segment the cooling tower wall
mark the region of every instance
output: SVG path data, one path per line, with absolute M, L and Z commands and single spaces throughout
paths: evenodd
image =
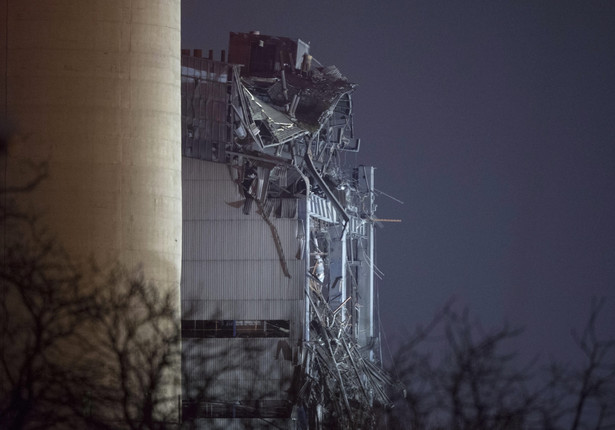
M 50 1 L 28 0 L 0 0 L 1 39 L 0 113 L 8 119 L 16 131 L 9 152 L 6 175 L 9 184 L 25 183 L 31 173 L 27 163 L 47 163 L 50 175 L 28 196 L 26 207 L 40 214 L 45 223 L 76 259 L 94 256 L 101 265 L 118 260 L 129 267 L 142 264 L 147 278 L 172 288 L 179 287 L 181 256 L 180 63 L 180 0 L 64 0 Z

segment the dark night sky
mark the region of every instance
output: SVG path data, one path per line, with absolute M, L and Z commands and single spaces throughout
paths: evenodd
M 253 30 L 310 41 L 312 54 L 323 64 L 334 64 L 352 81 L 360 84 L 354 95 L 355 129 L 362 142 L 361 153 L 348 161 L 377 166 L 376 188 L 403 201 L 402 205 L 382 195 L 378 201 L 378 217 L 404 219 L 401 224 L 388 224 L 377 232 L 377 265 L 386 275 L 378 284 L 384 328 L 390 337 L 399 327 L 424 322 L 453 295 L 488 326 L 506 321 L 527 327 L 519 346 L 530 354 L 567 355 L 572 346 L 569 329 L 583 325 L 592 297 L 608 297 L 601 329 L 615 336 L 615 2 L 517 1 L 500 2 L 378 1 L 222 1 L 182 0 L 182 48 L 227 49 L 229 31 L 246 32 Z

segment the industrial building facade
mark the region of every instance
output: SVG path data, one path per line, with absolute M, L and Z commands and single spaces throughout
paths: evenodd
M 182 340 L 182 420 L 188 427 L 207 428 L 369 428 L 373 418 L 373 405 L 389 403 L 383 388 L 389 381 L 373 358 L 380 345 L 375 331 L 373 283 L 374 269 L 374 170 L 370 167 L 345 165 L 346 154 L 358 151 L 361 143 L 354 135 L 352 116 L 352 93 L 355 87 L 333 66 L 323 66 L 310 55 L 310 46 L 298 39 L 267 36 L 255 33 L 231 33 L 228 61 L 202 57 L 201 50 L 182 51 L 182 200 L 183 204 L 181 288 Z
M 165 417 L 159 426 L 196 428 L 367 428 L 373 420 L 372 405 L 388 403 L 384 390 L 388 378 L 375 363 L 378 340 L 374 330 L 373 270 L 373 168 L 343 164 L 344 156 L 360 150 L 352 122 L 352 93 L 355 87 L 333 66 L 321 66 L 310 54 L 310 46 L 300 40 L 256 34 L 231 34 L 228 61 L 204 58 L 199 51 L 180 53 L 180 2 L 156 0 L 45 3 L 33 0 L 4 0 L 0 9 L 0 21 L 7 25 L 2 33 L 0 119 L 15 125 L 16 132 L 5 152 L 3 192 L 27 184 L 30 165 L 45 164 L 48 175 L 38 188 L 18 196 L 24 211 L 38 215 L 75 263 L 94 261 L 102 268 L 118 263 L 129 269 L 141 266 L 143 274 L 161 292 L 175 297 L 181 283 L 182 386 L 180 396 L 176 361 L 151 379 L 160 382 L 160 405 Z M 169 305 L 178 317 L 179 300 Z M 63 355 L 57 364 L 70 365 Z M 144 333 L 143 344 L 154 341 Z

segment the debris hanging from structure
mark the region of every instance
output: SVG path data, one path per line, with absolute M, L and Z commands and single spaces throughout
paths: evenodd
M 374 407 L 390 405 L 385 390 L 391 382 L 379 363 L 379 338 L 374 316 L 374 224 L 375 219 L 374 168 L 345 165 L 345 154 L 359 151 L 360 141 L 353 131 L 352 94 L 356 87 L 334 66 L 323 66 L 310 54 L 310 45 L 300 40 L 251 33 L 231 33 L 228 62 L 203 57 L 200 50 L 182 52 L 182 154 L 184 158 L 184 262 L 182 268 L 182 320 L 187 328 L 183 342 L 184 354 L 192 358 L 184 363 L 185 387 L 215 376 L 221 387 L 184 388 L 184 418 L 196 422 L 208 420 L 206 427 L 230 425 L 228 420 L 253 419 L 252 428 L 266 418 L 269 425 L 294 420 L 296 428 L 370 428 L 374 422 Z M 251 361 L 238 361 L 237 367 L 253 365 L 259 369 L 228 370 L 203 352 L 210 348 L 240 348 L 248 343 L 263 350 Z M 212 255 L 222 247 L 192 238 L 202 233 L 224 236 L 238 247 L 222 246 L 225 258 Z M 216 172 L 211 163 L 227 165 L 226 179 Z M 246 388 L 275 381 L 277 388 L 261 389 Z M 247 266 L 254 267 L 249 277 L 236 278 Z M 253 293 L 251 284 L 263 286 Z M 258 219 L 268 227 L 262 231 Z M 274 266 L 271 252 L 278 257 Z M 274 327 L 289 327 L 285 332 Z M 272 338 L 280 338 L 275 346 Z

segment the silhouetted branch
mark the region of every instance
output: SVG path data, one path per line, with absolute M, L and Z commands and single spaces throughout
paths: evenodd
M 405 388 L 405 398 L 399 400 L 389 419 L 389 428 L 432 429 L 600 429 L 615 428 L 615 339 L 600 339 L 597 332 L 599 314 L 603 308 L 604 301 L 593 301 L 587 324 L 581 334 L 573 333 L 573 340 L 584 356 L 584 362 L 574 368 L 553 362 L 548 365 L 545 373 L 538 372 L 535 360 L 523 366 L 517 366 L 514 353 L 507 352 L 507 342 L 522 334 L 521 330 L 505 326 L 486 332 L 476 323 L 472 322 L 467 311 L 455 312 L 449 304 L 425 329 L 419 329 L 403 343 L 393 358 L 393 364 Z
M 2 428 L 21 429 L 52 428 L 61 425 L 71 428 L 102 428 L 160 429 L 177 426 L 176 393 L 168 389 L 179 384 L 172 379 L 179 373 L 179 329 L 175 303 L 177 298 L 172 291 L 162 292 L 156 286 L 146 282 L 140 273 L 133 274 L 118 267 L 109 273 L 74 265 L 60 246 L 28 222 L 23 222 L 23 241 L 9 243 L 4 250 L 4 263 L 0 268 L 0 374 L 0 420 Z

